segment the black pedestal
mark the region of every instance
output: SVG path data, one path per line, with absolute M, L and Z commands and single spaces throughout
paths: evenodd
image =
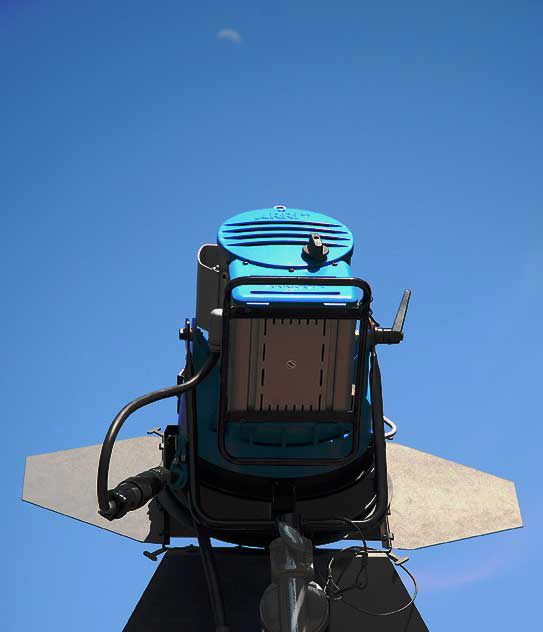
M 125 627 L 124 632 L 214 632 L 213 618 L 198 547 L 181 549 L 172 549 L 166 553 Z M 342 600 L 330 602 L 330 632 L 429 632 L 415 606 L 391 616 L 373 616 L 359 612 L 356 607 L 376 613 L 395 610 L 408 602 L 410 597 L 391 561 L 385 556 L 369 557 L 367 569 L 364 573 L 364 588 L 349 590 Z M 223 591 L 226 611 L 231 632 L 256 632 L 260 631 L 259 608 L 260 598 L 270 582 L 270 567 L 268 553 L 258 549 L 235 548 L 214 548 L 217 567 Z M 328 563 L 336 549 L 315 549 L 316 580 L 322 583 L 319 577 L 326 577 Z M 355 560 L 345 573 L 340 586 L 347 586 L 353 582 L 360 568 L 360 560 Z

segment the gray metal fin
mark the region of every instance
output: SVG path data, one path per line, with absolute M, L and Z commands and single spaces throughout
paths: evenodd
M 394 537 L 392 545 L 400 549 L 415 549 L 515 528 L 522 527 L 522 519 L 513 482 L 394 442 L 387 442 L 388 473 L 391 484 L 391 497 L 389 525 Z M 161 543 L 162 516 L 154 500 L 145 507 L 128 514 L 121 520 L 110 522 L 98 515 L 96 496 L 96 472 L 101 446 L 97 445 L 27 457 L 22 500 L 141 542 Z M 138 472 L 160 464 L 159 437 L 140 437 L 117 441 L 114 449 L 110 473 L 110 483 L 112 487 L 122 480 Z M 193 533 L 172 524 L 172 537 L 194 537 Z
M 522 527 L 522 519 L 513 482 L 394 442 L 387 442 L 387 466 L 392 485 L 389 524 L 394 537 L 392 544 L 395 549 L 415 549 L 506 530 Z
M 162 517 L 153 502 L 142 508 L 126 515 L 123 519 L 111 522 L 98 515 L 96 495 L 96 475 L 101 444 L 26 457 L 26 464 L 22 500 L 141 542 L 162 542 L 160 535 Z M 121 440 L 116 442 L 113 452 L 110 470 L 110 488 L 132 475 L 161 464 L 160 437 L 153 436 Z

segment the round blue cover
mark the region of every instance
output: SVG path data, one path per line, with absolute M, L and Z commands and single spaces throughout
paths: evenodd
M 354 242 L 352 233 L 344 224 L 326 215 L 311 211 L 281 207 L 275 207 L 244 212 L 230 218 L 220 227 L 217 242 L 236 258 L 258 265 L 280 268 L 304 268 L 315 266 L 315 262 L 307 261 L 302 255 L 302 249 L 308 242 L 311 233 L 318 233 L 329 251 L 325 260 L 316 264 L 320 267 L 342 259 L 351 254 Z

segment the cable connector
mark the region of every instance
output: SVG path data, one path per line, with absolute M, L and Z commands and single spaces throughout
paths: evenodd
M 124 517 L 129 511 L 133 511 L 142 507 L 161 491 L 170 480 L 170 472 L 166 468 L 160 467 L 155 467 L 125 480 L 120 483 L 113 489 L 108 491 L 109 508 L 105 511 L 98 511 L 102 516 L 110 521 Z

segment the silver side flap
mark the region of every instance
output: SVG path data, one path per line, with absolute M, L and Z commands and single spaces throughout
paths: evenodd
M 110 522 L 97 514 L 96 475 L 101 445 L 91 446 L 26 457 L 26 463 L 23 493 L 23 500 L 28 502 L 141 542 L 161 542 L 156 528 L 160 522 L 160 516 L 153 516 L 152 504 L 130 513 L 120 520 Z M 159 449 L 160 437 L 142 437 L 117 441 L 113 451 L 109 480 L 111 488 L 127 478 L 161 463 L 161 453 Z
M 393 546 L 400 549 L 415 549 L 515 528 L 522 527 L 522 519 L 513 482 L 480 471 L 400 444 L 388 442 L 387 447 L 388 471 L 391 485 L 390 528 L 394 535 Z M 22 500 L 142 542 L 161 542 L 162 517 L 152 502 L 147 506 L 128 514 L 121 520 L 110 522 L 97 515 L 96 472 L 101 445 L 86 447 L 27 457 Z M 116 441 L 110 471 L 110 487 L 114 486 L 121 480 L 159 464 L 161 460 L 158 437 L 141 437 Z M 192 537 L 192 533 L 174 532 L 174 536 Z
M 522 519 L 513 482 L 394 442 L 388 442 L 387 447 L 388 474 L 392 482 L 391 514 L 388 523 L 394 536 L 393 547 L 403 549 L 414 549 L 521 527 Z

